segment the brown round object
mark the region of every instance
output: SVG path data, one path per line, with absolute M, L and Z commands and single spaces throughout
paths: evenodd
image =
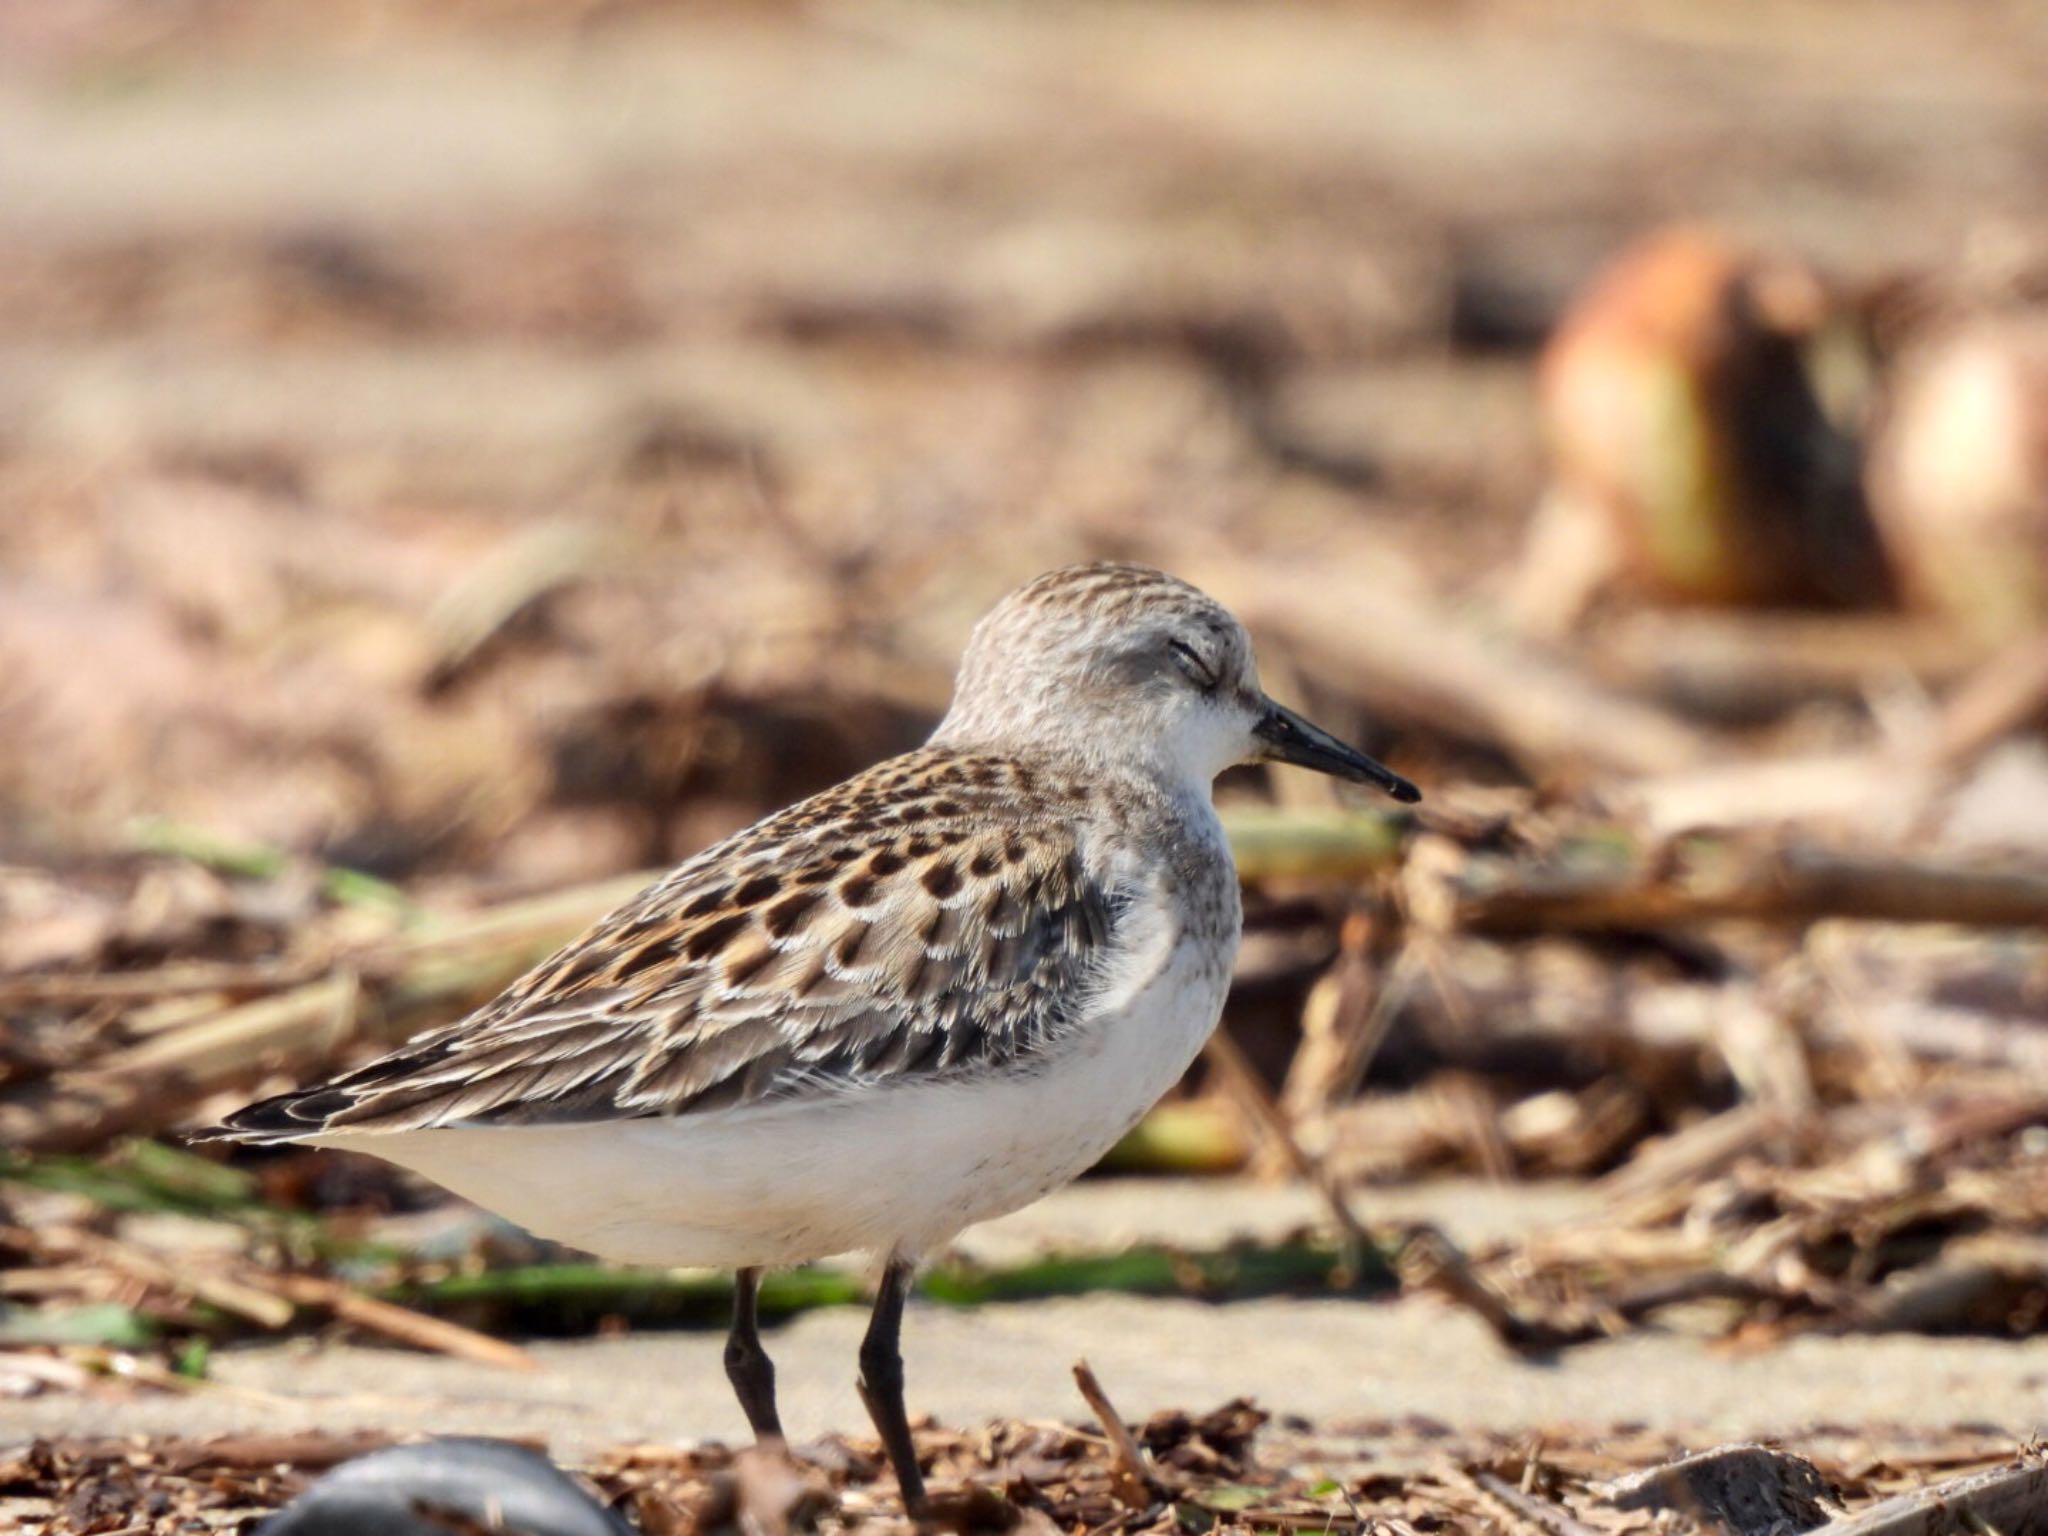
M 1815 271 L 1794 257 L 1753 253 L 1711 229 L 1680 227 L 1655 232 L 1626 249 L 1586 285 L 1565 314 L 1540 361 L 1539 389 L 1556 486 L 1568 499 L 1590 505 L 1609 522 L 1628 574 L 1638 585 L 1673 600 L 1723 604 L 1853 604 L 1882 600 L 1888 587 L 1856 482 L 1853 449 L 1826 417 L 1807 370 L 1804 349 L 1834 313 L 1829 293 Z
M 1888 550 L 1908 598 L 1995 639 L 2048 621 L 2048 313 L 2038 310 L 1981 317 L 1933 336 L 1902 357 L 1870 460 L 1870 497 Z

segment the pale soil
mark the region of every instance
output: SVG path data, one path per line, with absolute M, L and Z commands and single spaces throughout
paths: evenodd
M 1085 1355 L 1130 1417 L 1169 1407 L 1205 1408 L 1237 1395 L 1327 1424 L 1421 1414 L 1469 1431 L 1637 1423 L 1704 1440 L 1811 1432 L 1831 1424 L 1942 1426 L 1988 1423 L 2019 1439 L 2048 1427 L 2048 1339 L 1803 1338 L 1768 1353 L 1734 1354 L 1685 1335 L 1648 1333 L 1533 1363 L 1504 1354 L 1473 1319 L 1425 1298 L 1388 1303 L 1279 1299 L 1224 1305 L 1100 1296 L 962 1311 L 920 1306 L 906 1331 L 913 1407 L 956 1425 L 999 1417 L 1083 1417 L 1068 1367 Z M 0 1433 L 14 1434 L 203 1433 L 365 1427 L 540 1436 L 564 1456 L 626 1441 L 737 1436 L 743 1427 L 722 1375 L 715 1333 L 674 1333 L 532 1346 L 545 1369 L 530 1377 L 389 1349 L 302 1343 L 226 1351 L 215 1361 L 218 1389 L 188 1396 L 54 1397 L 0 1405 Z M 1128 1181 L 1084 1185 L 986 1230 L 972 1246 L 995 1257 L 1085 1232 L 1208 1243 L 1238 1232 L 1282 1233 L 1314 1210 L 1300 1193 L 1245 1186 Z M 862 1314 L 837 1309 L 801 1316 L 772 1334 L 786 1419 L 798 1439 L 865 1424 L 851 1384 Z M 1570 1191 L 1446 1186 L 1372 1196 L 1375 1215 L 1434 1218 L 1465 1241 L 1570 1214 L 1585 1198 Z

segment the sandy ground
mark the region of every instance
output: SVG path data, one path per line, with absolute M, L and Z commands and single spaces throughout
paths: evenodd
M 1424 1297 L 1388 1303 L 1280 1299 L 1224 1305 L 1102 1296 L 964 1311 L 918 1306 L 906 1334 L 913 1407 L 956 1425 L 1001 1415 L 1069 1419 L 1083 1414 L 1068 1373 L 1073 1359 L 1087 1357 L 1130 1417 L 1249 1395 L 1270 1409 L 1331 1423 L 1422 1415 L 1475 1431 L 1636 1424 L 1708 1438 L 1803 1433 L 1835 1423 L 1918 1426 L 1991 1425 L 2020 1439 L 2048 1427 L 2048 1339 L 1803 1338 L 1770 1352 L 1736 1354 L 1679 1334 L 1644 1334 L 1533 1363 L 1506 1355 L 1473 1319 Z M 216 1362 L 217 1389 L 182 1398 L 56 1396 L 0 1406 L 0 1430 L 10 1434 L 205 1433 L 356 1426 L 539 1436 L 565 1456 L 624 1441 L 737 1436 L 744 1427 L 721 1374 L 719 1338 L 705 1332 L 535 1344 L 543 1370 L 532 1378 L 391 1349 L 296 1344 L 226 1351 Z M 1195 1244 L 1246 1231 L 1281 1233 L 1313 1213 L 1301 1193 L 1244 1186 L 1120 1182 L 1084 1185 L 985 1230 L 969 1245 L 989 1255 L 1073 1233 L 1171 1234 Z M 854 1351 L 865 1319 L 854 1309 L 803 1315 L 772 1333 L 786 1419 L 797 1438 L 865 1423 L 852 1387 Z M 1463 1240 L 1568 1216 L 1586 1197 L 1570 1190 L 1443 1187 L 1374 1196 L 1376 1215 L 1435 1218 Z

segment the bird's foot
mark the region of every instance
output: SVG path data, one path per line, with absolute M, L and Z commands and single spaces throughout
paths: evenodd
M 733 1512 L 741 1529 L 767 1536 L 785 1536 L 789 1531 L 813 1529 L 820 1515 L 829 1511 L 836 1502 L 830 1483 L 816 1468 L 794 1457 L 785 1441 L 779 1436 L 765 1436 L 755 1445 L 737 1452 L 732 1467 Z
M 998 1491 L 983 1485 L 971 1483 L 958 1487 L 926 1491 L 915 1508 L 905 1510 L 921 1531 L 946 1531 L 961 1536 L 985 1536 L 1014 1529 L 1019 1513 Z

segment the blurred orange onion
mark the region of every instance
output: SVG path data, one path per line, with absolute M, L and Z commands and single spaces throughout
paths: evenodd
M 1864 603 L 1883 599 L 1888 587 L 1856 482 L 1854 449 L 1824 411 L 1811 371 L 1809 350 L 1835 321 L 1835 305 L 1819 274 L 1797 257 L 1751 251 L 1709 228 L 1677 227 L 1654 232 L 1624 250 L 1583 288 L 1556 329 L 1540 363 L 1539 389 L 1556 495 L 1606 523 L 1622 574 L 1640 588 L 1677 601 L 1737 605 Z

